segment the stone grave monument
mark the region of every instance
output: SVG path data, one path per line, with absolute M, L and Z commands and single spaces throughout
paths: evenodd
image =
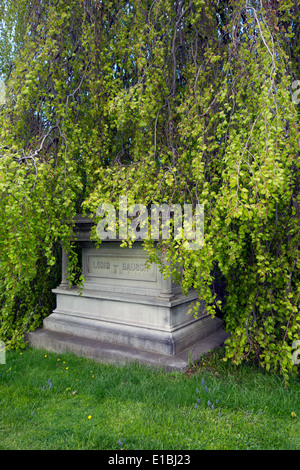
M 197 294 L 191 290 L 188 296 L 183 295 L 179 286 L 175 285 L 170 278 L 164 279 L 157 265 L 151 264 L 149 268 L 146 267 L 147 254 L 143 250 L 141 242 L 134 242 L 132 248 L 120 246 L 121 240 L 103 240 L 99 248 L 90 240 L 91 222 L 88 218 L 78 217 L 76 223 L 76 238 L 82 249 L 82 268 L 85 281 L 83 291 L 75 286 L 70 288 L 66 278 L 68 254 L 63 252 L 62 273 L 62 282 L 54 291 L 57 301 L 57 307 L 43 322 L 43 328 L 27 334 L 27 338 L 30 346 L 58 352 L 69 351 L 81 356 L 106 362 L 118 362 L 125 363 L 133 361 L 154 366 L 161 366 L 169 370 L 183 371 L 189 366 L 189 361 L 194 360 L 204 352 L 222 345 L 227 336 L 222 327 L 222 320 L 206 315 L 204 303 L 201 307 L 197 318 L 187 314 L 190 304 L 197 299 Z

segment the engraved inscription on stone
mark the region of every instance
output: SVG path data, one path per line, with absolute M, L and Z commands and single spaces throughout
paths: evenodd
M 155 282 L 157 279 L 156 265 L 151 265 L 148 269 L 145 265 L 145 260 L 139 257 L 123 256 L 119 258 L 103 254 L 101 255 L 86 255 L 87 267 L 87 275 L 89 276 L 102 278 L 123 279 L 131 279 L 145 281 L 151 281 Z

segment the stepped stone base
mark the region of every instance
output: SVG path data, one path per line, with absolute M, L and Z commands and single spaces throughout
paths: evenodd
M 197 341 L 192 347 L 181 352 L 173 356 L 169 356 L 130 347 L 125 345 L 109 343 L 98 340 L 63 333 L 55 332 L 41 328 L 35 331 L 27 334 L 27 339 L 32 347 L 45 350 L 59 353 L 68 352 L 99 362 L 122 364 L 138 363 L 148 366 L 162 368 L 167 371 L 185 372 L 189 367 L 190 363 L 198 359 L 204 353 L 223 345 L 228 336 L 222 328 L 204 339 Z

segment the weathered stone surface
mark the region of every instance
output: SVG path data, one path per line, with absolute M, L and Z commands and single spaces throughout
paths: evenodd
M 200 307 L 197 318 L 187 314 L 190 304 L 197 299 L 196 293 L 191 291 L 188 296 L 182 295 L 180 287 L 175 285 L 170 278 L 164 279 L 156 264 L 146 265 L 147 257 L 140 242 L 134 243 L 132 248 L 122 248 L 119 241 L 103 241 L 99 249 L 89 239 L 89 226 L 84 218 L 79 224 L 77 235 L 82 247 L 82 265 L 85 282 L 82 292 L 78 287 L 68 288 L 65 279 L 65 261 L 63 266 L 62 284 L 54 290 L 57 300 L 57 307 L 51 315 L 44 320 L 43 329 L 27 335 L 31 346 L 55 350 L 70 350 L 76 353 L 103 360 L 123 360 L 126 352 L 126 358 L 150 364 L 164 364 L 172 368 L 182 369 L 187 360 L 187 353 L 193 351 L 203 351 L 222 345 L 226 336 L 222 328 L 222 321 L 206 315 L 204 303 Z
M 70 352 L 80 356 L 100 362 L 121 364 L 138 363 L 148 366 L 162 368 L 167 371 L 173 371 L 184 372 L 188 369 L 191 362 L 197 359 L 204 353 L 222 345 L 227 336 L 223 329 L 219 329 L 215 334 L 210 335 L 194 344 L 191 348 L 185 350 L 174 356 L 168 356 L 133 348 L 118 344 L 111 343 L 107 343 L 92 339 L 58 332 L 53 332 L 43 328 L 27 335 L 31 346 L 36 348 L 59 353 Z

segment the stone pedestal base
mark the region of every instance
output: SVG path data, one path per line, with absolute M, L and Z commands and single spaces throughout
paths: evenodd
M 108 343 L 83 337 L 60 333 L 42 328 L 30 333 L 26 335 L 31 346 L 35 348 L 59 353 L 70 352 L 76 355 L 100 362 L 126 365 L 132 363 L 138 363 L 147 366 L 157 368 L 161 368 L 166 371 L 187 372 L 191 362 L 196 360 L 203 354 L 215 348 L 222 346 L 227 336 L 227 335 L 221 327 L 216 333 L 196 342 L 192 347 L 173 356 L 169 356 L 133 348 L 118 344 Z
M 80 296 L 78 289 L 63 289 L 59 288 L 54 291 L 57 297 L 57 308 L 51 315 L 44 320 L 43 328 L 27 335 L 30 346 L 58 352 L 68 351 L 89 358 L 100 361 L 121 363 L 136 362 L 153 366 L 161 366 L 169 370 L 185 371 L 189 365 L 189 361 L 197 359 L 201 354 L 222 345 L 227 336 L 222 327 L 222 321 L 217 318 L 212 318 L 202 313 L 197 319 L 187 314 L 190 303 L 196 296 L 191 294 L 187 297 L 180 295 L 175 296 L 170 300 L 139 295 L 84 290 Z
M 143 295 L 105 292 L 90 290 L 84 290 L 81 294 L 77 288 L 68 290 L 58 289 L 54 290 L 57 298 L 57 308 L 51 315 L 44 320 L 44 328 L 48 331 L 65 333 L 74 336 L 78 336 L 103 342 L 124 345 L 136 349 L 173 356 L 191 347 L 194 343 L 215 333 L 221 326 L 221 321 L 200 313 L 197 319 L 187 314 L 190 303 L 196 297 L 192 295 L 186 296 L 178 295 L 170 300 Z

